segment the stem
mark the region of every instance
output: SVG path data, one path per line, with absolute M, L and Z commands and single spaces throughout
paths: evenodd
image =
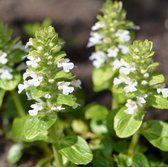
M 25 115 L 25 111 L 20 100 L 18 95 L 15 90 L 13 90 L 9 92 L 11 93 L 11 94 L 14 102 L 17 109 L 17 111 L 20 117 L 24 116 Z
M 54 157 L 55 162 L 54 163 L 56 167 L 64 167 L 63 163 L 62 162 L 62 157 L 61 156 L 55 148 L 53 144 L 52 146 Z
M 133 156 L 137 145 L 139 140 L 140 134 L 139 133 L 135 133 L 132 137 L 130 145 L 128 151 L 128 155 Z

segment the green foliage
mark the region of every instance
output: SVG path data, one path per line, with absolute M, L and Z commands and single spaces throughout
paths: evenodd
M 97 68 L 96 67 L 93 71 L 92 80 L 93 80 L 94 88 L 95 91 L 100 91 L 110 89 L 111 87 L 112 78 L 113 78 L 115 70 L 114 72 L 111 67 L 101 66 L 103 67 Z
M 69 136 L 65 138 L 60 140 L 56 145 L 56 149 L 57 148 L 59 153 L 65 157 L 70 161 L 76 164 L 86 164 L 90 162 L 91 161 L 93 157 L 92 153 L 85 140 L 78 136 Z
M 0 107 L 2 104 L 5 93 L 5 90 L 1 89 L 0 90 Z
M 133 158 L 133 161 L 134 167 L 142 167 L 142 166 L 146 167 L 150 167 L 149 163 L 146 157 L 141 153 L 136 153 Z
M 168 109 L 168 100 L 162 96 L 160 95 L 155 95 L 153 96 L 149 96 L 148 101 L 148 105 L 159 109 Z
M 148 40 L 134 40 L 134 31 L 137 27 L 130 21 L 126 20 L 126 13 L 122 7 L 122 3 L 118 1 L 106 0 L 97 19 L 98 20 L 92 28 L 91 35 L 87 47 L 95 47 L 95 50 L 90 57 L 90 59 L 95 67 L 92 74 L 93 88 L 95 92 L 107 90 L 112 94 L 112 104 L 110 109 L 103 105 L 93 102 L 83 107 L 77 108 L 81 99 L 79 88 L 81 88 L 81 81 L 77 79 L 71 70 L 76 66 L 68 59 L 66 54 L 63 50 L 64 45 L 64 41 L 60 39 L 52 26 L 50 26 L 51 22 L 47 20 L 41 23 L 29 24 L 25 24 L 23 28 L 27 34 L 31 36 L 26 46 L 26 50 L 20 43 L 19 38 L 12 39 L 12 30 L 0 21 L 0 104 L 2 113 L 2 128 L 1 133 L 9 139 L 17 142 L 8 150 L 7 159 L 12 164 L 18 163 L 23 156 L 25 151 L 28 155 L 35 156 L 41 151 L 36 167 L 75 167 L 79 166 L 98 167 L 166 167 L 168 159 L 167 154 L 160 151 L 168 151 L 168 124 L 162 121 L 156 120 L 143 121 L 148 108 L 152 107 L 160 109 L 168 109 L 168 88 L 164 87 L 165 77 L 156 70 L 160 63 L 153 61 L 154 51 L 152 42 Z M 20 71 L 21 71 L 20 63 L 24 60 L 26 52 L 28 52 L 25 71 L 22 82 Z M 159 158 L 149 149 L 153 146 L 160 149 Z M 24 90 L 26 94 L 18 95 L 15 90 L 18 85 L 19 94 Z M 150 146 L 146 145 L 146 140 L 150 142 Z M 6 91 L 11 92 L 5 96 Z M 26 95 L 29 101 L 25 100 Z M 28 111 L 29 115 L 24 110 Z
M 44 20 L 43 22 L 39 23 L 26 23 L 23 25 L 23 29 L 26 33 L 28 36 L 33 37 L 34 37 L 36 31 L 40 30 L 42 28 L 47 27 L 51 25 L 51 21 L 48 19 Z
M 7 91 L 7 90 L 10 91 L 15 89 L 20 82 L 21 81 L 21 77 L 20 73 L 16 72 L 14 73 L 13 74 L 13 79 L 9 80 L 0 80 L 0 88 Z
M 134 134 L 140 127 L 143 121 L 144 113 L 139 111 L 132 115 L 126 114 L 128 113 L 122 112 L 126 109 L 125 108 L 121 108 L 120 111 L 118 111 L 114 118 L 114 128 L 117 135 L 118 136 L 121 138 L 125 138 L 130 136 Z
M 55 123 L 56 119 L 57 118 L 51 117 L 46 117 L 48 116 L 41 117 L 36 116 L 34 117 L 30 117 L 25 121 L 24 126 L 24 131 L 23 131 L 25 139 L 27 140 L 25 141 L 34 141 L 41 140 L 48 141 L 48 136 L 47 138 L 48 133 L 48 129 Z
M 150 120 L 146 122 L 145 122 L 143 127 L 141 128 L 141 132 L 150 143 L 156 147 L 164 151 L 168 151 L 168 144 L 167 146 L 168 138 L 168 124 L 166 122 L 155 120 Z

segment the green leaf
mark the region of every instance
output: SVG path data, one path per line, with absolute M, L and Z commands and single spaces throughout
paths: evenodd
M 141 153 L 136 153 L 133 158 L 133 166 L 136 167 L 150 167 L 149 163 L 146 157 Z
M 9 56 L 10 56 L 10 61 L 13 63 L 17 63 L 23 61 L 26 55 L 25 51 L 20 49 L 15 49 L 13 50 L 12 50 Z
M 2 105 L 3 99 L 6 91 L 2 89 L 0 89 L 0 107 Z
M 132 165 L 132 158 L 124 154 L 120 153 L 116 158 L 115 156 L 115 159 L 117 163 L 117 167 L 131 167 Z
M 32 86 L 27 89 L 31 92 L 30 93 L 31 97 L 34 99 L 38 99 L 43 96 L 47 94 L 48 94 L 48 92 L 44 90 L 42 90 L 37 87 Z
M 163 83 L 165 80 L 164 76 L 161 74 L 156 74 L 154 75 L 153 75 L 151 80 L 149 81 L 149 85 L 152 86 L 158 84 Z
M 141 127 L 141 132 L 150 143 L 156 147 L 164 151 L 168 151 L 168 123 L 161 121 L 154 120 L 150 120 L 143 124 L 145 125 Z
M 85 110 L 85 115 L 86 119 L 99 120 L 105 120 L 109 112 L 107 108 L 102 105 L 101 105 L 94 103 L 89 105 L 88 105 Z
M 93 165 L 93 167 L 113 167 L 114 165 L 114 161 L 113 163 L 112 159 L 105 157 L 103 154 L 99 153 L 98 153 L 94 151 L 94 158 L 92 163 Z
M 1 78 L 0 83 L 0 88 L 4 89 L 5 90 L 9 90 L 10 91 L 16 88 L 21 79 L 21 75 L 19 73 L 15 72 L 14 74 L 13 72 L 13 79 L 9 80 L 2 80 Z
M 56 118 L 51 117 L 47 116 L 42 117 L 38 116 L 31 117 L 31 115 L 25 122 L 24 126 L 24 130 L 23 132 L 26 140 L 29 141 L 36 141 L 40 140 L 47 141 L 48 137 L 47 134 L 48 136 L 48 129 L 55 123 L 56 119 Z
M 65 138 L 60 140 L 57 144 L 56 146 L 59 153 L 64 156 L 70 161 L 76 164 L 87 164 L 92 160 L 93 156 L 91 151 L 86 141 L 82 138 L 78 136 L 68 136 L 70 137 L 65 137 Z
M 25 31 L 29 36 L 34 37 L 36 31 L 37 31 L 41 28 L 51 25 L 51 21 L 47 19 L 42 22 L 40 23 L 25 23 L 23 26 L 24 33 Z
M 8 163 L 9 161 L 12 165 L 13 164 L 19 161 L 23 153 L 22 154 L 23 146 L 21 143 L 17 143 L 17 144 L 12 145 L 8 152 L 7 157 Z
M 165 98 L 161 95 L 156 95 L 152 96 L 149 96 L 147 100 L 147 104 L 150 106 L 160 109 L 168 109 L 168 99 Z
M 92 80 L 93 80 L 94 88 L 95 91 L 99 91 L 109 89 L 111 87 L 113 75 L 114 75 L 115 71 L 113 71 L 111 67 L 103 66 L 99 68 L 95 68 L 93 71 Z
M 76 98 L 72 95 L 67 95 L 59 94 L 57 98 L 57 101 L 58 105 L 63 105 L 74 106 L 76 102 Z
M 121 138 L 125 138 L 130 136 L 134 134 L 140 127 L 142 123 L 144 115 L 144 113 L 139 111 L 138 111 L 131 115 L 124 112 L 125 108 L 126 107 L 124 107 L 120 109 L 117 113 L 114 118 L 114 128 L 117 135 L 118 136 Z
M 96 134 L 100 134 L 98 135 L 103 134 L 104 134 L 108 132 L 108 131 L 107 127 L 105 123 L 101 121 L 92 120 L 90 123 L 91 130 Z
M 60 71 L 58 72 L 57 72 L 54 78 L 55 79 L 59 80 L 60 79 L 65 78 L 69 78 L 69 79 L 73 77 L 72 74 L 73 73 L 68 72 Z
M 26 116 L 19 118 L 15 118 L 12 125 L 12 139 L 13 139 L 17 141 L 25 141 L 24 130 L 24 124 L 25 122 L 28 118 L 28 116 Z

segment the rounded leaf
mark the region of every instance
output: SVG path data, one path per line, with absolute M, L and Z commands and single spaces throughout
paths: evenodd
M 78 136 L 70 136 L 63 139 L 58 143 L 57 144 L 57 149 L 61 155 L 65 156 L 67 159 L 75 164 L 87 164 L 92 160 L 93 156 L 91 151 L 86 141 L 82 138 Z
M 132 135 L 139 129 L 141 125 L 143 120 L 144 114 L 143 112 L 138 111 L 131 115 L 124 112 L 125 108 L 125 107 L 121 109 L 120 109 L 116 115 L 115 114 L 114 121 L 114 128 L 116 133 L 118 137 L 123 138 L 124 138 L 128 137 Z

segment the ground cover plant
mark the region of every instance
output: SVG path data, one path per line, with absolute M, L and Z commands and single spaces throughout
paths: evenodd
M 69 60 L 64 50 L 64 41 L 59 36 L 49 21 L 39 24 L 35 24 L 33 30 L 29 24 L 25 29 L 32 36 L 24 47 L 18 38 L 12 40 L 12 30 L 2 22 L 0 25 L 0 102 L 2 110 L 2 135 L 14 142 L 7 155 L 8 161 L 12 164 L 18 164 L 28 155 L 38 158 L 33 166 L 40 167 L 73 167 L 77 166 L 100 167 L 166 167 L 168 162 L 167 154 L 168 148 L 168 123 L 160 120 L 143 120 L 150 107 L 161 109 L 168 109 L 168 89 L 165 85 L 165 78 L 157 69 L 159 63 L 154 61 L 154 57 L 153 42 L 146 39 L 144 41 L 136 40 L 136 31 L 140 29 L 132 22 L 126 19 L 126 13 L 122 6 L 122 2 L 118 1 L 107 0 L 102 7 L 100 13 L 97 17 L 97 22 L 93 25 L 88 42 L 87 47 L 92 47 L 94 50 L 89 59 L 93 63 L 94 69 L 92 74 L 93 88 L 95 92 L 100 92 L 105 90 L 110 92 L 112 96 L 112 103 L 110 109 L 98 103 L 93 103 L 85 105 L 82 89 L 81 81 L 75 77 L 73 73 L 74 63 Z M 15 105 L 16 112 L 12 111 Z

